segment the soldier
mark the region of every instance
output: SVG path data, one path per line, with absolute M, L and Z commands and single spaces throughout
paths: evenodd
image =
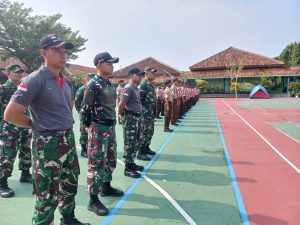
M 17 126 L 28 128 L 32 128 L 33 134 L 32 146 L 33 164 L 33 183 L 35 195 L 35 207 L 32 224 L 37 225 L 54 224 L 54 212 L 58 205 L 62 217 L 60 225 L 91 225 L 88 223 L 82 223 L 76 219 L 74 215 L 75 205 L 75 196 L 77 192 L 79 170 L 78 157 L 77 155 L 73 127 L 74 120 L 72 114 L 72 107 L 74 103 L 74 94 L 72 84 L 69 78 L 61 73 L 67 61 L 67 50 L 72 49 L 74 46 L 53 34 L 43 37 L 40 41 L 40 53 L 44 60 L 44 65 L 22 80 L 11 100 L 8 105 L 4 114 L 4 120 Z M 31 118 L 27 117 L 22 112 L 29 106 Z
M 179 101 L 178 98 L 179 98 L 178 94 L 178 90 L 177 86 L 178 78 L 173 78 L 173 83 L 170 89 L 171 93 L 173 97 L 173 102 L 171 116 L 171 124 L 177 126 L 178 112 Z
M 32 183 L 31 175 L 29 171 L 31 166 L 31 162 L 30 143 L 31 135 L 28 129 L 20 128 L 6 122 L 3 119 L 5 109 L 15 91 L 17 90 L 17 86 L 19 82 L 22 78 L 24 74 L 24 71 L 19 64 L 12 64 L 7 67 L 7 75 L 8 79 L 5 84 L 0 86 L 0 143 L 0 197 L 10 197 L 14 196 L 14 191 L 8 187 L 7 179 L 11 176 L 13 169 L 13 165 L 18 151 L 19 153 L 19 168 L 22 172 L 21 173 L 20 182 Z M 27 111 L 24 112 L 28 115 Z
M 140 134 L 140 147 L 139 152 L 137 156 L 138 159 L 147 161 L 151 159 L 148 155 L 155 155 L 156 153 L 150 149 L 151 140 L 154 133 L 154 123 L 156 111 L 155 112 L 157 98 L 156 97 L 155 88 L 152 82 L 154 82 L 156 69 L 150 67 L 146 67 L 144 71 L 145 71 L 145 79 L 141 83 L 139 88 L 140 98 L 143 106 L 141 119 Z
M 123 195 L 123 191 L 111 187 L 112 173 L 116 167 L 117 159 L 117 147 L 115 131 L 116 117 L 115 106 L 116 108 L 116 93 L 115 89 L 108 79 L 111 75 L 113 71 L 113 64 L 118 62 L 120 58 L 113 58 L 107 51 L 96 55 L 94 59 L 94 64 L 98 72 L 88 84 L 84 93 L 82 112 L 84 124 L 89 127 L 88 158 L 88 165 L 87 190 L 90 196 L 88 210 L 92 211 L 97 215 L 105 216 L 109 213 L 108 209 L 99 201 L 98 194 L 102 196 L 114 196 L 118 197 Z
M 87 73 L 85 79 L 86 84 L 80 87 L 77 91 L 75 98 L 75 106 L 76 110 L 79 114 L 80 120 L 80 137 L 79 141 L 81 145 L 81 156 L 86 158 L 88 157 L 87 152 L 88 136 L 87 132 L 83 123 L 82 115 L 81 114 L 81 110 L 84 93 L 85 88 L 88 81 L 94 77 L 94 74 L 90 73 Z
M 171 113 L 173 109 L 172 104 L 173 106 L 173 96 L 171 92 L 170 88 L 172 85 L 172 81 L 170 80 L 166 80 L 164 83 L 166 87 L 164 93 L 164 100 L 165 98 L 164 109 L 165 119 L 164 128 L 164 132 L 172 132 L 173 130 L 169 128 L 171 117 Z
M 139 68 L 134 67 L 130 69 L 128 75 L 130 79 L 128 84 L 124 88 L 124 89 L 119 106 L 119 117 L 122 117 L 123 130 L 124 142 L 124 153 L 123 157 L 125 162 L 125 166 L 124 175 L 130 177 L 135 178 L 140 177 L 140 173 L 136 171 L 142 171 L 145 167 L 134 164 L 134 161 L 137 151 L 139 148 L 139 137 L 140 119 L 142 111 L 142 104 L 140 98 L 138 87 L 144 74 L 144 72 L 141 72 Z

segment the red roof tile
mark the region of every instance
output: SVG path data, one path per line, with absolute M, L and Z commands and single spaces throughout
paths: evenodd
M 168 73 L 172 75 L 173 76 L 178 76 L 180 75 L 180 71 L 177 69 L 158 60 L 152 57 L 149 57 L 147 58 L 132 64 L 114 72 L 113 75 L 115 77 L 126 77 L 130 68 L 134 67 L 138 67 L 139 69 L 144 70 L 145 67 L 149 66 L 154 68 L 157 70 L 157 74 L 163 76 L 164 76 Z
M 72 74 L 76 73 L 78 72 L 83 74 L 92 73 L 96 73 L 96 68 L 88 67 L 75 64 L 69 64 L 66 66 L 67 68 L 71 73 Z
M 284 67 L 286 66 L 283 62 L 257 54 L 249 52 L 239 49 L 232 47 L 229 48 L 206 59 L 191 66 L 188 68 L 192 71 L 208 70 L 219 69 L 226 69 L 226 68 L 234 63 L 237 64 L 242 60 L 243 64 L 244 68 L 248 68 L 269 67 Z

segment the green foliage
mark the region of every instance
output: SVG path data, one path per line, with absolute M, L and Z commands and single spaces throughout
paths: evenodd
M 290 66 L 300 66 L 300 42 L 292 42 L 284 48 L 278 57 L 275 57 L 275 59 L 277 59 L 285 63 Z
M 245 83 L 241 83 L 240 86 L 240 91 L 245 92 L 250 92 L 252 90 L 253 86 L 253 84 L 244 82 Z
M 196 82 L 196 86 L 202 90 L 208 86 L 208 82 L 205 80 L 199 80 Z
M 39 41 L 41 37 L 50 34 L 56 34 L 64 38 L 65 40 L 73 43 L 75 47 L 74 49 L 70 50 L 68 55 L 69 59 L 75 59 L 79 56 L 75 54 L 84 50 L 84 44 L 87 40 L 80 36 L 78 31 L 73 32 L 70 28 L 59 22 L 62 16 L 59 14 L 48 16 L 39 15 L 33 16 L 29 15 L 34 11 L 30 8 L 26 8 L 23 3 L 11 2 L 8 0 L 0 0 L 0 50 L 4 51 L 3 59 L 10 57 L 15 57 L 22 61 L 26 67 L 28 73 L 32 72 L 42 64 L 42 59 L 39 54 Z
M 261 85 L 267 89 L 269 91 L 276 85 L 271 81 L 273 80 L 271 80 L 266 77 L 261 77 L 260 80 L 260 85 Z
M 300 94 L 300 82 L 290 82 L 288 86 L 289 91 L 291 92 L 291 96 L 296 96 Z
M 240 91 L 241 84 L 237 82 L 231 82 L 230 87 L 230 92 L 233 92 L 238 91 L 236 92 Z
M 83 74 L 81 72 L 77 71 L 75 73 L 69 76 L 72 82 L 74 89 L 76 90 L 80 87 L 85 84 L 85 79 L 83 78 Z

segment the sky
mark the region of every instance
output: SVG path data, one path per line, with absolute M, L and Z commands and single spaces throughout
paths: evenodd
M 284 47 L 294 41 L 300 42 L 300 0 L 294 0 L 173 0 L 61 0 L 18 0 L 34 10 L 33 15 L 52 15 L 58 13 L 63 15 L 61 22 L 75 31 L 79 30 L 81 36 L 89 40 L 85 44 L 86 50 L 78 54 L 78 58 L 73 63 L 85 66 L 93 67 L 93 59 L 96 54 L 106 51 L 110 52 L 113 57 L 120 57 L 120 62 L 115 66 L 116 70 L 151 56 L 182 71 L 187 71 L 190 66 L 232 46 L 241 49 L 270 57 L 278 56 Z

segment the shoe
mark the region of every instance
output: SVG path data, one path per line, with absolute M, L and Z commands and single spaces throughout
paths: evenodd
M 124 192 L 115 188 L 111 187 L 111 183 L 109 182 L 104 182 L 102 186 L 102 188 L 100 194 L 100 195 L 104 197 L 105 196 L 107 196 L 120 197 L 124 195 Z
M 155 155 L 156 153 L 156 152 L 151 150 L 149 146 L 146 147 L 144 152 L 149 155 Z
M 62 219 L 61 217 L 61 221 L 60 225 L 90 225 L 90 223 L 83 223 L 76 219 L 74 215 L 74 210 L 72 213 L 64 215 Z
M 134 164 L 130 163 L 127 163 L 125 164 L 124 175 L 132 178 L 138 178 L 142 175 L 141 174 L 137 172 L 138 171 L 134 168 Z
M 147 154 L 143 152 L 144 153 L 138 153 L 137 158 L 137 159 L 146 161 L 150 161 L 151 159 Z
M 164 129 L 164 132 L 173 132 L 173 130 L 171 129 Z
M 88 158 L 87 149 L 87 145 L 86 144 L 82 144 L 81 147 L 81 156 L 85 158 Z
M 30 170 L 22 170 L 20 178 L 20 182 L 23 183 L 32 183 L 32 176 L 29 171 Z
M 176 123 L 172 125 L 177 126 L 180 124 Z
M 88 156 L 87 152 L 85 152 L 81 151 L 81 156 L 85 158 L 88 158 Z
M 100 201 L 97 195 L 93 195 L 93 197 L 91 194 L 91 198 L 89 202 L 88 209 L 90 211 L 94 212 L 96 215 L 101 216 L 106 216 L 109 212 L 109 211 Z
M 6 198 L 13 197 L 14 195 L 14 191 L 10 188 L 8 186 L 7 177 L 2 177 L 4 178 L 0 178 L 0 196 L 4 198 Z
M 138 165 L 134 163 L 133 164 L 134 171 L 135 170 L 140 172 L 144 170 L 144 166 L 142 166 Z
M 161 119 L 163 118 L 159 116 L 157 117 L 155 118 L 157 119 Z

